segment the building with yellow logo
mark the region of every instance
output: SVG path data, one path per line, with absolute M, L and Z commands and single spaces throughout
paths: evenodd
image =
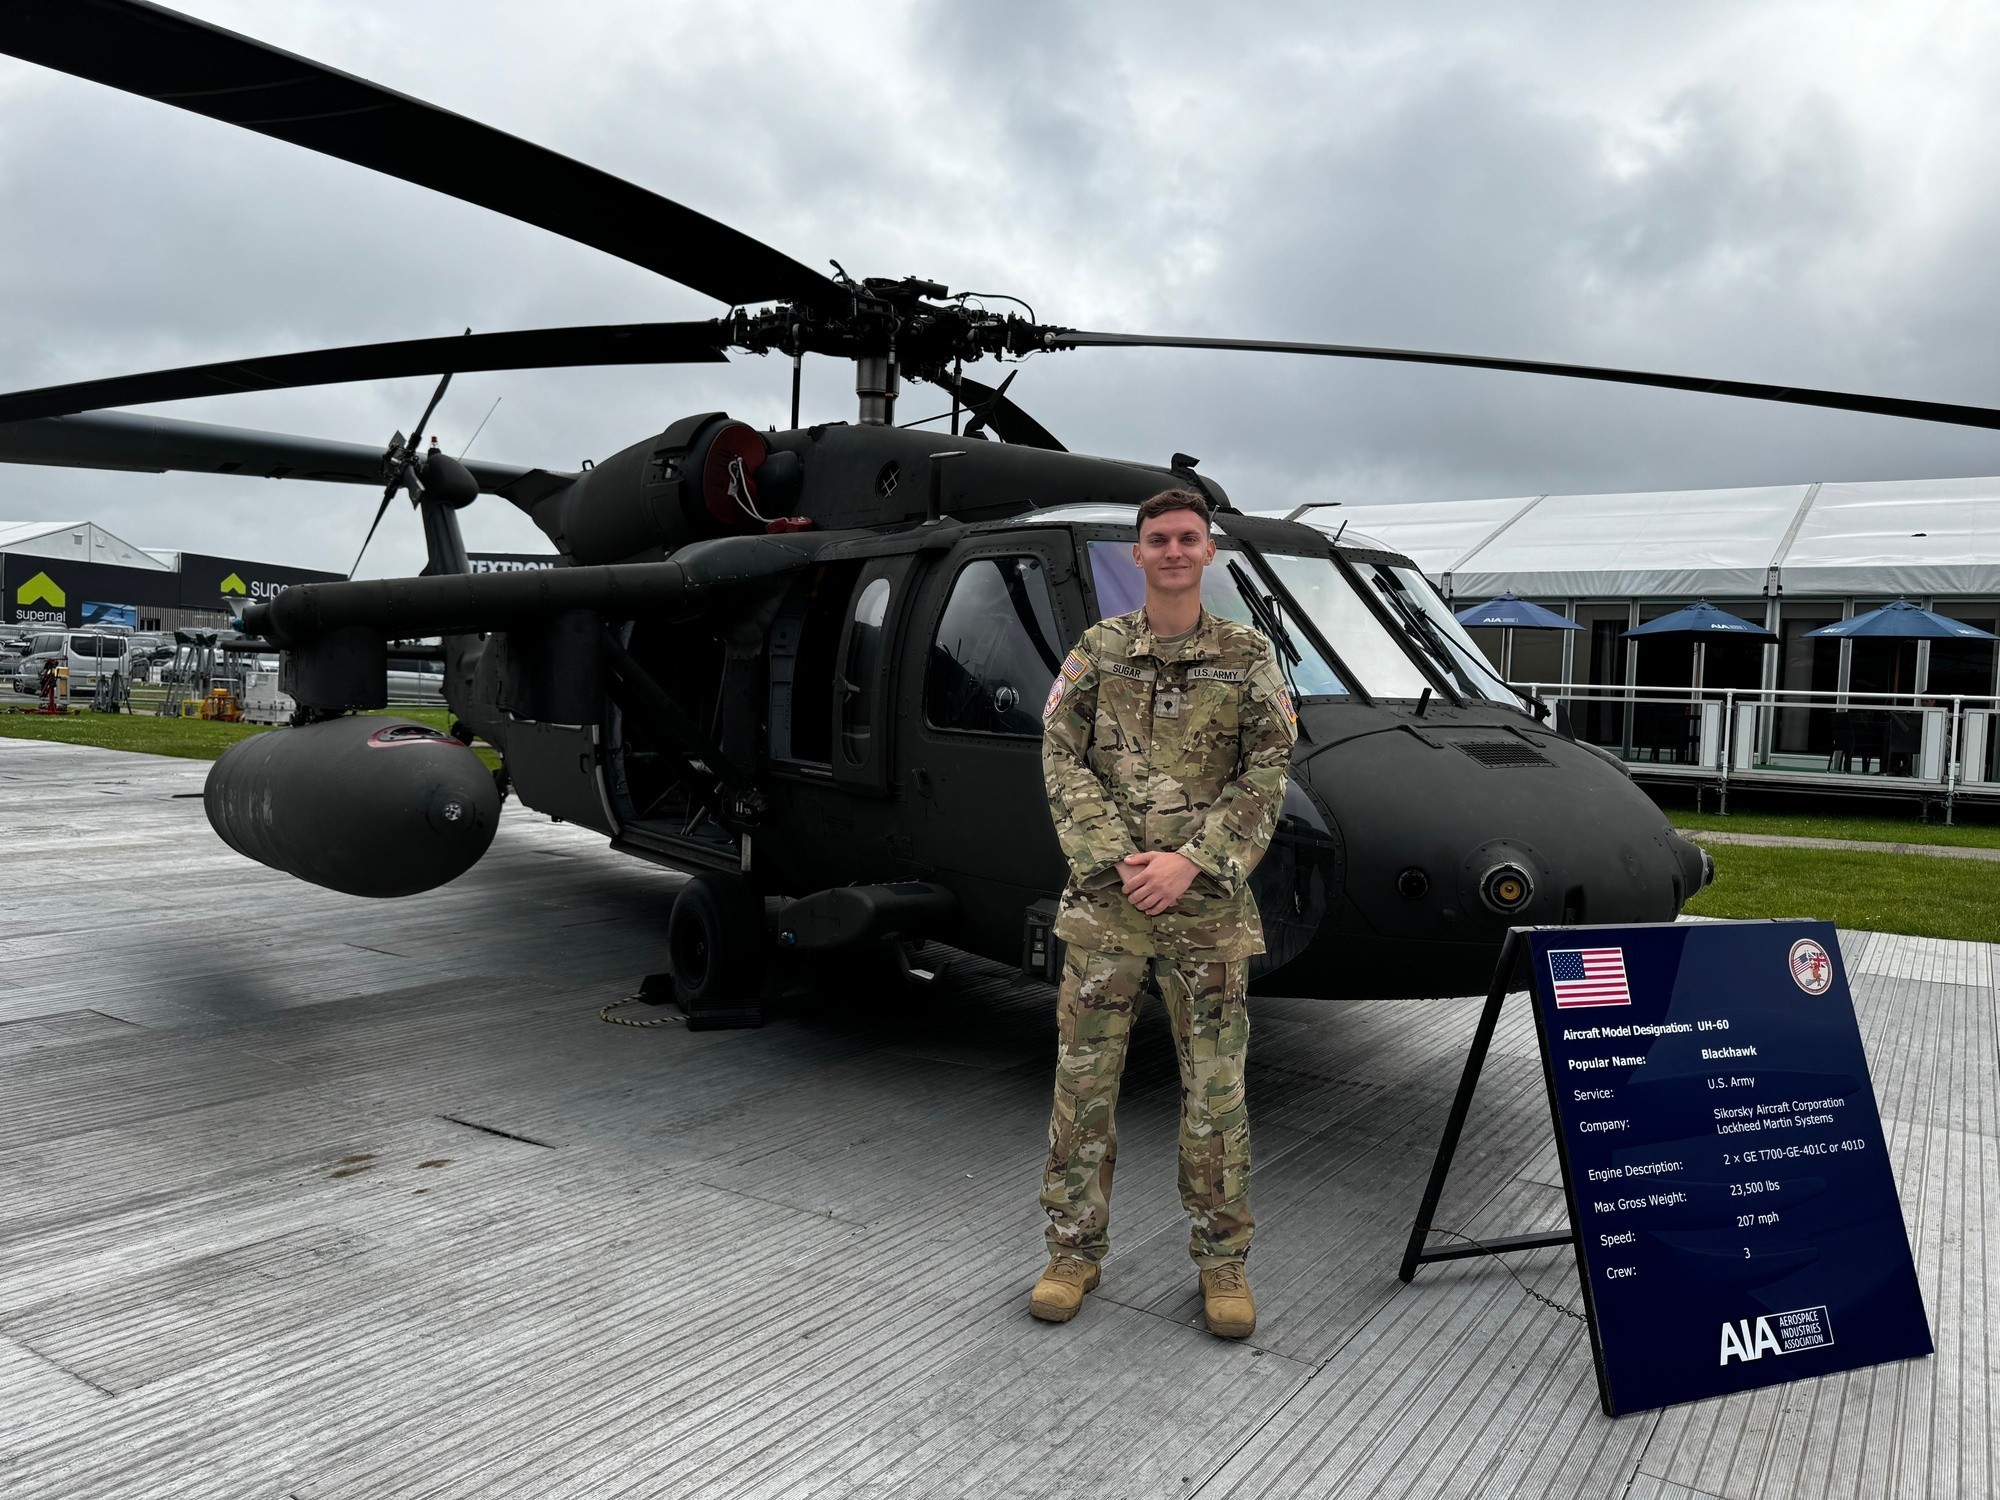
M 91 522 L 0 522 L 0 624 L 68 628 L 97 624 L 123 624 L 144 630 L 223 626 L 243 603 L 265 600 L 295 584 L 337 580 L 344 575 L 241 558 L 141 548 Z

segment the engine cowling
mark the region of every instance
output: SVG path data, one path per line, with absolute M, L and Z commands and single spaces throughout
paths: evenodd
M 757 475 L 771 453 L 762 433 L 721 413 L 705 413 L 679 420 L 659 436 L 612 455 L 530 509 L 536 523 L 576 564 L 595 564 L 656 559 L 694 540 L 763 530 L 757 515 Z

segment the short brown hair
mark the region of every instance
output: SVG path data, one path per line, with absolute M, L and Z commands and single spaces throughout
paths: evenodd
M 1210 507 L 1206 497 L 1196 490 L 1185 488 L 1174 488 L 1156 494 L 1141 503 L 1137 511 L 1136 526 L 1142 530 L 1146 522 L 1162 514 L 1180 510 L 1189 510 L 1198 515 L 1206 528 L 1210 521 Z

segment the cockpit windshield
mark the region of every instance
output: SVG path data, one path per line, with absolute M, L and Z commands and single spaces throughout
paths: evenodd
M 1463 696 L 1504 703 L 1519 709 L 1523 700 L 1496 672 L 1427 580 L 1413 568 L 1380 562 L 1355 561 L 1356 570 L 1385 603 L 1393 615 L 1404 622 L 1414 643 L 1423 651 L 1440 674 Z
M 1203 606 L 1214 615 L 1258 629 L 1273 641 L 1274 649 L 1297 697 L 1347 696 L 1349 688 L 1283 606 L 1265 591 L 1249 560 L 1237 548 L 1219 548 L 1215 561 L 1202 575 Z M 1145 577 L 1133 560 L 1131 542 L 1098 540 L 1089 543 L 1089 557 L 1101 612 L 1107 617 L 1136 610 L 1144 604 Z
M 1346 695 L 1353 681 L 1377 699 L 1416 699 L 1442 681 L 1462 696 L 1521 707 L 1521 697 L 1505 684 L 1424 577 L 1412 567 L 1343 554 L 1364 588 L 1376 594 L 1381 614 L 1354 588 L 1348 573 L 1329 558 L 1265 551 L 1260 555 L 1290 598 L 1269 589 L 1250 556 L 1220 538 L 1216 560 L 1203 575 L 1203 604 L 1214 614 L 1258 628 L 1271 639 L 1296 693 L 1302 697 Z M 1127 541 L 1092 540 L 1087 547 L 1101 610 L 1107 617 L 1141 607 L 1145 582 Z M 1296 605 L 1339 659 L 1338 665 L 1325 660 L 1295 616 Z
M 1301 608 L 1309 614 L 1324 639 L 1370 694 L 1383 699 L 1418 699 L 1432 685 L 1421 669 L 1329 558 L 1266 552 L 1263 558 Z

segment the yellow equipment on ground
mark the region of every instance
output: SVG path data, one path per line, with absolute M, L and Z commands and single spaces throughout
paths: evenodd
M 213 686 L 207 696 L 197 701 L 192 701 L 184 705 L 183 712 L 190 708 L 196 709 L 195 716 L 201 719 L 224 722 L 239 722 L 242 716 L 240 700 L 229 686 Z

